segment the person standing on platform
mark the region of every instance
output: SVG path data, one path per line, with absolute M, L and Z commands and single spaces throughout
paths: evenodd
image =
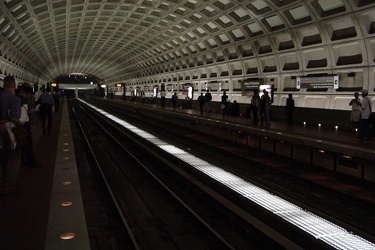
M 35 94 L 35 102 L 39 102 L 38 101 L 40 97 L 43 93 L 43 89 L 41 86 Z
M 205 102 L 205 95 L 204 97 L 202 91 L 201 94 L 198 98 L 197 100 L 199 107 L 201 116 L 202 114 L 203 116 L 203 110 Z
M 26 99 L 27 104 L 29 109 L 30 110 L 28 114 L 29 116 L 29 120 L 32 127 L 32 129 L 33 129 L 37 121 L 37 117 L 36 112 L 37 114 L 35 107 L 36 103 L 35 98 L 33 91 L 28 96 Z M 21 84 L 21 92 L 24 87 L 29 87 L 33 90 L 32 86 L 27 82 L 25 82 Z
M 292 125 L 293 123 L 293 115 L 295 108 L 295 103 L 292 97 L 292 94 L 289 94 L 287 99 L 286 102 L 285 111 L 286 109 L 287 115 L 288 125 Z
M 46 92 L 41 95 L 43 96 L 40 97 L 42 121 L 43 134 L 45 134 L 46 130 L 45 131 L 46 120 L 47 118 L 48 126 L 48 134 L 52 133 L 51 132 L 52 118 L 52 110 L 54 106 L 54 101 L 53 97 L 50 92 L 51 92 L 51 88 L 47 86 L 46 91 Z
M 270 98 L 269 93 L 268 91 L 264 91 L 264 96 L 261 97 L 264 97 L 264 112 L 266 124 L 266 126 L 270 126 L 271 125 L 270 118 L 271 99 Z
M 251 110 L 253 118 L 253 122 L 256 123 L 260 122 L 259 121 L 259 115 L 260 97 L 258 91 L 259 90 L 254 90 L 254 92 L 253 96 L 251 100 Z
M 224 119 L 227 111 L 228 103 L 228 95 L 226 95 L 226 91 L 224 91 L 222 96 L 221 99 L 221 103 L 222 115 Z
M 164 108 L 165 108 L 166 93 L 166 91 L 165 90 L 161 90 L 160 97 L 161 95 L 161 107 Z
M 144 91 L 142 89 L 141 94 L 142 104 L 146 104 L 145 103 L 146 96 Z
M 22 148 L 12 150 L 8 148 L 4 147 L 1 153 L 0 162 L 0 183 L 1 187 L 0 192 L 4 195 L 11 195 L 15 193 L 15 190 L 20 167 L 21 163 L 21 158 Z M 16 84 L 14 78 L 10 76 L 6 76 L 3 80 L 4 84 L 4 91 L 0 97 L 0 122 L 3 124 L 10 120 L 13 124 L 20 125 L 24 124 L 20 121 L 21 115 L 21 101 L 15 94 Z
M 359 93 L 357 91 L 354 95 L 354 97 L 350 102 L 349 104 L 352 108 L 350 119 L 350 122 L 351 120 L 353 130 L 358 131 L 358 126 L 361 116 L 361 101 L 359 97 Z
M 172 102 L 174 110 L 176 110 L 176 106 L 178 101 L 178 97 L 176 91 L 172 97 Z
M 35 103 L 40 104 L 39 99 L 40 97 L 43 93 L 43 89 L 44 88 L 40 87 L 37 92 L 36 91 L 34 98 L 35 96 Z M 37 119 L 40 119 L 41 121 L 41 115 L 40 113 L 42 112 L 38 111 L 40 112 L 36 112 Z
M 25 122 L 23 126 L 27 131 L 27 142 L 26 146 L 22 149 L 22 165 L 27 165 L 31 167 L 40 167 L 40 166 L 35 160 L 35 159 L 33 151 L 32 129 L 33 131 L 32 124 L 30 118 L 30 114 L 34 113 L 35 109 L 29 103 L 30 98 L 33 98 L 32 94 L 33 92 L 31 86 L 24 85 L 21 89 L 19 97 L 20 97 L 21 103 L 21 117 L 26 116 L 20 120 L 25 120 Z
M 265 119 L 265 94 L 266 90 L 264 88 L 263 93 L 263 94 L 260 99 L 260 106 L 259 113 L 260 111 L 259 119 L 260 117 L 260 122 L 263 122 Z
M 54 105 L 55 108 L 54 109 L 55 112 L 59 112 L 60 97 L 58 92 L 54 91 L 53 93 Z
M 362 111 L 361 114 L 361 128 L 360 135 L 359 139 L 361 139 L 365 142 L 370 142 L 371 140 L 371 131 L 369 121 L 369 117 L 371 113 L 372 109 L 371 108 L 371 103 L 369 98 L 368 97 L 368 91 L 367 89 L 363 89 L 362 92 L 362 96 L 363 98 L 361 106 Z
M 207 113 L 210 113 L 210 104 L 212 100 L 212 96 L 210 92 L 209 93 L 209 89 L 207 89 L 207 91 L 205 95 L 205 101 L 206 109 Z

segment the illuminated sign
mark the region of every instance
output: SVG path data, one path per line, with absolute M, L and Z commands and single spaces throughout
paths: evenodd
M 221 82 L 215 82 L 211 81 L 211 82 L 206 83 L 206 89 L 210 90 L 211 91 L 217 91 L 221 89 Z
M 339 85 L 339 77 L 337 76 L 324 76 L 320 77 L 297 77 L 296 86 L 297 89 L 303 88 L 316 89 L 322 89 L 331 88 L 338 89 Z
M 116 86 L 117 87 L 122 87 L 122 84 L 121 83 L 117 83 Z
M 262 79 L 248 79 L 243 81 L 242 81 L 241 85 L 242 89 L 242 96 L 251 96 L 254 94 L 254 90 L 259 90 L 259 88 L 264 82 L 264 80 Z
M 51 87 L 57 87 L 57 83 L 51 83 Z

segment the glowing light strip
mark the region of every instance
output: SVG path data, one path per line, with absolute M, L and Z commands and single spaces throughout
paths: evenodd
M 189 164 L 212 178 L 264 208 L 315 237 L 317 240 L 321 240 L 327 244 L 337 249 L 375 249 L 375 244 L 349 232 L 345 229 L 314 214 L 303 209 L 244 180 L 189 153 L 175 146 L 169 144 L 161 140 L 155 136 L 140 129 L 80 99 L 78 100 L 82 102 L 121 125 L 145 139 L 155 143 L 159 147 L 168 153 Z

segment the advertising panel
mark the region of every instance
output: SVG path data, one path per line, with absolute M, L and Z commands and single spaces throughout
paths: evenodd
M 297 89 L 305 88 L 312 89 L 338 89 L 339 87 L 339 77 L 337 76 L 323 76 L 319 77 L 297 77 L 296 86 Z

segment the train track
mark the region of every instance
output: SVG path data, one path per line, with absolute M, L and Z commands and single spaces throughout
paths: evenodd
M 271 169 L 258 162 L 252 162 L 260 167 L 249 167 L 249 164 L 238 164 L 239 161 L 249 161 L 245 158 L 241 159 L 237 153 L 231 154 L 220 149 L 221 144 L 226 144 L 218 140 L 212 144 L 206 143 L 204 137 L 195 132 L 192 133 L 185 129 L 183 131 L 175 126 L 170 126 L 165 122 L 154 120 L 145 119 L 141 113 L 124 111 L 122 107 L 116 103 L 111 102 L 95 101 L 95 105 L 104 109 L 114 114 L 119 117 L 130 120 L 135 124 L 142 127 L 175 144 L 192 151 L 210 161 L 222 163 L 221 166 L 226 166 L 227 170 L 233 172 L 246 179 L 257 182 L 261 186 L 268 188 L 271 192 L 279 194 L 301 205 L 307 210 L 316 212 L 322 215 L 326 218 L 354 231 L 360 232 L 366 237 L 373 239 L 371 227 L 373 219 L 371 211 L 374 205 L 353 199 L 349 196 L 339 194 L 305 182 L 293 177 Z M 230 162 L 236 161 L 236 166 L 232 168 Z M 360 227 L 365 223 L 369 224 L 364 228 Z M 226 153 L 226 157 L 217 157 L 222 155 Z M 209 152 L 204 149 L 210 147 Z M 243 206 L 250 207 L 248 203 Z M 359 218 L 353 220 L 353 217 Z M 327 208 L 327 205 L 332 207 Z M 331 211 L 331 214 L 326 212 Z M 258 154 L 260 152 L 253 152 Z M 366 231 L 361 232 L 362 229 Z M 358 208 L 362 211 L 359 212 Z M 208 153 L 212 153 L 212 156 Z
M 74 112 L 95 162 L 102 176 L 124 225 L 127 233 L 127 246 L 136 249 L 249 249 L 279 249 L 283 249 L 280 243 L 299 248 L 294 243 L 280 236 L 279 242 L 271 241 L 270 236 L 275 236 L 273 229 L 271 235 L 262 234 L 252 226 L 228 209 L 228 204 L 221 204 L 218 200 L 228 203 L 219 191 L 213 190 L 204 184 L 207 180 L 203 178 L 199 179 L 181 168 L 181 163 L 176 163 L 175 159 L 152 147 L 132 134 L 120 128 L 86 107 L 72 102 Z M 148 151 L 148 155 L 143 154 Z

